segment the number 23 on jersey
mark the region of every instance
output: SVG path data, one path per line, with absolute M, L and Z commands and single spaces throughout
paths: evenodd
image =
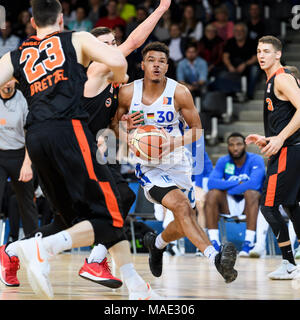
M 46 71 L 52 71 L 56 68 L 60 67 L 65 63 L 65 58 L 61 43 L 60 38 L 54 36 L 41 42 L 38 48 L 32 47 L 25 48 L 22 52 L 20 59 L 20 64 L 25 63 L 25 65 L 23 69 L 28 83 L 32 83 L 48 73 Z M 36 64 L 40 56 L 43 51 L 46 51 L 47 58 L 41 62 Z

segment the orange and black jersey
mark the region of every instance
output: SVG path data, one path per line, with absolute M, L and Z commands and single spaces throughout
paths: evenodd
M 99 94 L 96 96 L 91 98 L 83 97 L 81 101 L 82 101 L 82 107 L 89 115 L 88 125 L 91 132 L 96 136 L 99 130 L 104 129 L 108 127 L 112 119 L 115 115 L 118 105 L 119 84 L 110 84 Z
M 81 102 L 81 98 L 83 94 L 84 84 L 87 79 L 85 68 L 77 62 L 77 55 L 72 43 L 72 32 L 55 32 L 42 39 L 33 36 L 24 41 L 19 48 L 11 53 L 11 58 L 14 69 L 14 77 L 20 82 L 20 88 L 24 95 L 28 103 L 29 109 L 29 113 L 27 117 L 26 126 L 27 127 L 35 123 L 47 120 L 57 120 L 88 119 L 88 114 L 82 109 Z
M 268 137 L 273 136 L 277 136 L 288 124 L 290 122 L 296 111 L 296 109 L 290 101 L 281 100 L 277 98 L 274 92 L 274 82 L 275 78 L 278 74 L 285 73 L 291 74 L 290 70 L 283 68 L 279 68 L 267 81 L 264 100 L 264 122 L 265 136 Z M 300 143 L 300 129 L 299 129 L 285 141 L 284 146 L 292 145 Z M 298 83 L 295 77 L 295 79 L 296 83 Z

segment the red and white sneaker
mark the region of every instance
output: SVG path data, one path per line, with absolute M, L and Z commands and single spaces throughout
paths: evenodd
M 80 270 L 79 272 L 79 276 L 83 278 L 97 283 L 110 288 L 118 288 L 122 286 L 122 281 L 111 274 L 111 271 L 107 261 L 107 257 L 100 263 L 96 262 L 88 263 L 88 261 L 86 258 L 84 264 Z
M 2 245 L 0 248 L 0 266 L 1 270 L 0 275 L 0 279 L 6 286 L 15 287 L 19 286 L 20 284 L 17 277 L 17 272 L 20 267 L 20 265 L 18 257 L 14 256 L 10 257 L 6 252 L 5 249 L 7 245 Z

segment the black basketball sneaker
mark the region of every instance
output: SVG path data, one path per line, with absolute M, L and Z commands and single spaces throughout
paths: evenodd
M 149 253 L 149 266 L 152 273 L 155 277 L 160 277 L 162 273 L 163 261 L 163 253 L 166 249 L 159 249 L 155 247 L 155 242 L 157 235 L 152 232 L 149 232 L 145 234 L 144 239 L 144 244 L 147 249 L 148 249 Z
M 215 260 L 215 265 L 218 271 L 222 276 L 225 280 L 226 284 L 232 282 L 237 278 L 238 272 L 233 268 L 235 264 L 237 253 L 237 251 L 233 243 L 228 242 L 221 246 L 220 252 L 216 255 Z

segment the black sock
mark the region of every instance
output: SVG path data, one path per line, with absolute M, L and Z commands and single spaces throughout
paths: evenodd
M 291 245 L 287 245 L 287 246 L 280 247 L 281 253 L 282 251 L 282 256 L 284 260 L 287 260 L 292 264 L 296 266 Z

